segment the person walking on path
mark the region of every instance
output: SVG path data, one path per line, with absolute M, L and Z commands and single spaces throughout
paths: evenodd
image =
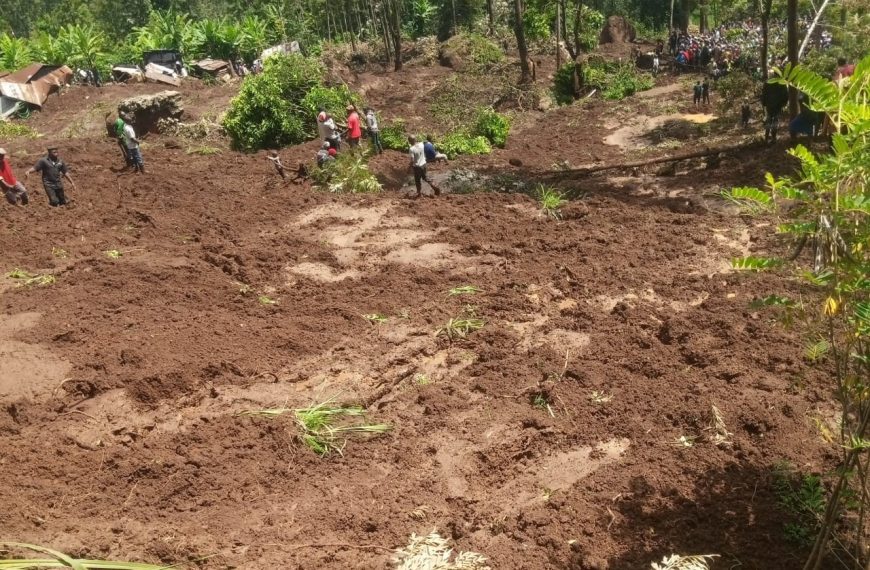
M 364 109 L 368 132 L 374 151 L 378 154 L 383 154 L 383 148 L 380 139 L 380 134 L 378 120 L 373 109 L 369 107 Z
M 425 180 L 429 184 L 433 191 L 435 196 L 441 195 L 441 190 L 432 182 L 427 173 L 427 163 L 424 146 L 423 142 L 418 142 L 414 136 L 409 136 L 408 140 L 410 148 L 409 151 L 416 189 L 416 197 L 419 198 L 422 194 L 422 181 Z
M 6 157 L 7 153 L 5 149 L 0 148 L 0 188 L 4 193 L 8 202 L 13 205 L 17 205 L 19 201 L 23 205 L 27 205 L 29 202 L 27 191 L 24 185 L 16 179 L 12 171 L 10 163 Z
M 141 154 L 140 143 L 132 126 L 125 122 L 123 128 L 123 134 L 124 142 L 128 150 L 130 162 L 134 168 L 135 172 L 144 173 L 144 162 Z
M 359 115 L 354 105 L 348 105 L 346 109 L 348 113 L 347 122 L 348 141 L 352 151 L 355 151 L 359 146 L 362 133 Z
M 63 181 L 64 177 L 69 182 L 73 189 L 77 189 L 75 183 L 72 179 L 69 174 L 67 165 L 60 159 L 57 147 L 48 147 L 46 156 L 39 159 L 35 165 L 24 173 L 26 177 L 33 173 L 37 172 L 41 173 L 42 177 L 43 186 L 48 197 L 50 206 L 55 207 L 65 205 L 68 203 L 66 198 Z
M 704 105 L 710 104 L 710 87 L 709 82 L 707 78 L 705 78 L 702 85 L 702 101 Z
M 699 106 L 701 101 L 703 89 L 700 81 L 697 81 L 693 88 L 693 102 L 695 107 Z

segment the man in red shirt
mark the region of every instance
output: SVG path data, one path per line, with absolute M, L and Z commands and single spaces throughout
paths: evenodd
M 359 147 L 361 137 L 362 133 L 359 115 L 354 105 L 347 105 L 348 118 L 347 120 L 348 138 L 351 149 L 355 149 Z
M 5 194 L 7 200 L 10 204 L 15 205 L 20 201 L 22 205 L 29 204 L 29 199 L 26 189 L 23 184 L 16 179 L 12 171 L 11 166 L 6 156 L 6 150 L 0 147 L 0 188 Z

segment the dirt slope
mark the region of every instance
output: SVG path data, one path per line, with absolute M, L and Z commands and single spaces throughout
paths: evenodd
M 801 339 L 747 306 L 753 296 L 792 285 L 769 276 L 735 275 L 727 270 L 727 258 L 753 251 L 770 229 L 735 216 L 713 194 L 722 184 L 754 183 L 765 167 L 778 166 L 782 149 L 727 158 L 719 169 L 662 179 L 648 174 L 565 182 L 586 197 L 567 206 L 562 221 L 543 218 L 527 195 L 485 193 L 412 201 L 390 191 L 378 196 L 334 196 L 300 185 L 278 185 L 262 155 L 191 156 L 154 135 L 144 150 L 148 175 L 119 172 L 115 144 L 85 133 L 62 145 L 81 187 L 69 209 L 49 210 L 34 178 L 29 181 L 35 203 L 27 209 L 4 206 L 0 234 L 3 273 L 16 266 L 57 276 L 49 287 L 16 287 L 10 279 L 0 281 L 0 434 L 0 538 L 45 544 L 74 554 L 172 563 L 207 556 L 205 568 L 390 568 L 390 549 L 406 544 L 408 534 L 437 528 L 463 549 L 485 553 L 494 568 L 637 570 L 671 552 L 722 554 L 716 568 L 793 569 L 802 552 L 782 538 L 782 520 L 770 484 L 770 466 L 784 459 L 809 472 L 827 467 L 825 447 L 810 418 L 825 417 L 824 376 L 799 362 Z M 371 420 L 395 426 L 388 436 L 349 442 L 341 455 L 320 459 L 298 443 L 291 416 L 270 420 L 234 416 L 245 409 L 306 405 L 332 397 L 366 405 Z M 558 152 L 548 151 L 549 130 L 525 129 L 493 156 L 458 163 L 495 169 L 517 154 L 538 169 L 562 159 L 620 158 L 624 151 L 604 144 L 606 114 L 621 111 L 600 103 L 539 115 L 541 125 L 583 120 L 582 135 L 560 134 Z M 95 113 L 91 97 L 110 103 L 119 93 L 72 90 L 33 122 L 43 132 Z M 485 324 L 483 329 L 453 343 L 432 333 L 469 303 Z M 43 140 L 9 142 L 18 173 L 39 155 Z M 708 439 L 712 404 L 722 411 L 733 444 L 718 447 Z M 381 175 L 403 181 L 405 157 L 393 152 L 373 162 Z M 475 284 L 484 291 L 473 297 L 447 297 L 447 290 L 460 284 Z M 309 159 L 311 144 L 285 152 L 285 163 Z M 387 315 L 388 322 L 373 326 L 362 314 Z M 697 438 L 692 448 L 674 444 L 682 436 Z

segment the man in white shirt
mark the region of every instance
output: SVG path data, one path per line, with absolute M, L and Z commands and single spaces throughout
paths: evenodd
M 134 129 L 130 124 L 125 122 L 123 129 L 123 138 L 127 148 L 130 162 L 133 166 L 135 171 L 140 173 L 144 173 L 144 162 L 141 154 L 139 141 L 136 136 Z
M 369 107 L 364 109 L 368 132 L 374 151 L 378 154 L 383 154 L 383 148 L 380 139 L 380 132 L 377 118 L 374 110 Z
M 427 173 L 427 164 L 423 142 L 418 142 L 414 136 L 408 136 L 409 147 L 409 154 L 414 175 L 416 194 L 418 198 L 422 195 L 422 181 L 424 180 L 429 184 L 433 191 L 435 196 L 441 195 L 441 190 L 433 184 Z

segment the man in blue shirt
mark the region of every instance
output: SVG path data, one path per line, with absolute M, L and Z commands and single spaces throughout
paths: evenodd
M 424 151 L 425 158 L 427 163 L 441 161 L 447 162 L 448 158 L 445 154 L 437 152 L 437 151 L 431 139 L 431 136 L 427 136 L 425 142 L 423 143 Z

